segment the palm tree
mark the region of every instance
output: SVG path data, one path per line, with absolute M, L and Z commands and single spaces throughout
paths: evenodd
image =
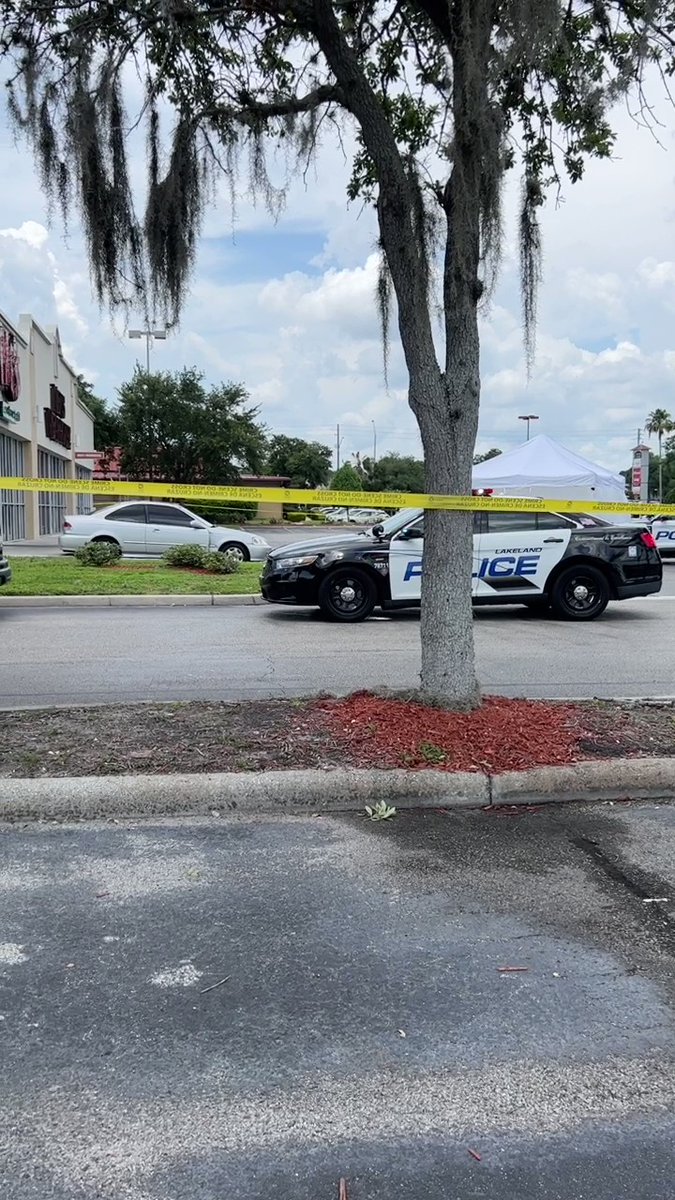
M 656 434 L 658 438 L 659 456 L 659 503 L 663 502 L 663 468 L 662 441 L 664 434 L 670 433 L 675 430 L 675 423 L 670 414 L 665 409 L 657 408 L 647 416 L 646 430 L 648 434 Z

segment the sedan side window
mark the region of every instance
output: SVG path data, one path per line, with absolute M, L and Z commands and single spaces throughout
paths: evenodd
M 145 505 L 141 504 L 130 505 L 119 508 L 107 514 L 104 519 L 108 521 L 118 521 L 140 523 L 146 523 L 146 516 Z
M 422 540 L 424 536 L 424 519 L 422 516 L 419 520 L 408 526 L 401 533 L 404 539 L 417 540 Z
M 161 505 L 148 505 L 149 516 L 148 519 L 150 524 L 169 526 L 190 527 L 191 523 L 194 518 L 184 511 Z

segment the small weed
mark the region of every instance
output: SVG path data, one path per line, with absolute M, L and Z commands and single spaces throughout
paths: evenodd
M 426 742 L 421 742 L 419 748 L 419 754 L 424 761 L 430 764 L 437 765 L 445 762 L 447 757 L 445 751 L 440 747 L 432 743 Z
M 40 753 L 31 751 L 25 751 L 19 755 L 22 766 L 28 769 L 33 769 L 40 765 L 43 756 Z
M 389 819 L 395 816 L 397 811 L 396 808 L 389 805 L 383 800 L 372 806 L 365 806 L 365 813 L 368 819 L 374 821 L 379 821 Z

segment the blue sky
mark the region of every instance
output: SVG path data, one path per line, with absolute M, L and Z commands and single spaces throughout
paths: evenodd
M 531 379 L 524 369 L 517 273 L 515 186 L 507 189 L 505 209 L 506 242 L 500 286 L 482 321 L 482 408 L 480 448 L 513 446 L 524 436 L 518 413 L 539 413 L 538 429 L 616 470 L 627 466 L 636 431 L 656 405 L 675 410 L 675 129 L 672 110 L 663 105 L 658 141 L 623 109 L 616 114 L 620 134 L 614 161 L 592 164 L 582 185 L 566 187 L 560 205 L 548 205 L 544 217 L 544 280 L 540 294 L 537 357 Z M 269 428 L 335 444 L 335 425 L 341 424 L 343 459 L 355 451 L 370 452 L 375 421 L 379 452 L 419 453 L 419 440 L 406 401 L 406 377 L 394 324 L 389 388 L 385 387 L 376 306 L 376 233 L 373 213 L 346 202 L 348 167 L 339 145 L 326 141 L 306 181 L 293 181 L 284 211 L 277 223 L 240 188 L 234 229 L 226 186 L 221 188 L 207 218 L 189 300 L 180 327 L 152 350 L 155 368 L 199 367 L 210 381 L 243 380 Z M 50 229 L 28 149 L 18 146 L 0 122 L 3 177 L 12 181 L 0 200 L 0 306 L 11 319 L 30 310 L 47 325 L 58 324 L 68 357 L 110 399 L 132 371 L 141 344 L 129 341 L 92 303 L 85 255 L 76 224 L 66 244 L 58 222 Z

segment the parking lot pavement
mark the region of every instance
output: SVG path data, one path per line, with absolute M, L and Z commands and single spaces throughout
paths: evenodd
M 146 608 L 0 609 L 0 707 L 162 700 L 234 700 L 269 697 L 294 697 L 326 692 L 341 694 L 372 687 L 413 688 L 418 685 L 420 664 L 419 615 L 415 611 L 374 618 L 357 626 L 332 625 L 310 610 L 268 606 L 237 608 Z M 493 694 L 556 698 L 667 696 L 675 694 L 671 654 L 664 651 L 675 639 L 675 598 L 656 598 L 611 605 L 599 621 L 577 624 L 555 621 L 520 608 L 477 610 L 474 621 L 480 683 L 485 691 Z
M 6 829 L 0 843 L 2 919 L 0 1012 L 4 1067 L 0 1093 L 0 1194 L 16 1200 L 217 1200 L 335 1200 L 341 1175 L 353 1200 L 672 1200 L 675 1171 L 673 964 L 675 808 L 664 806 L 549 809 L 521 815 L 407 813 L 376 826 L 357 817 L 241 819 Z

